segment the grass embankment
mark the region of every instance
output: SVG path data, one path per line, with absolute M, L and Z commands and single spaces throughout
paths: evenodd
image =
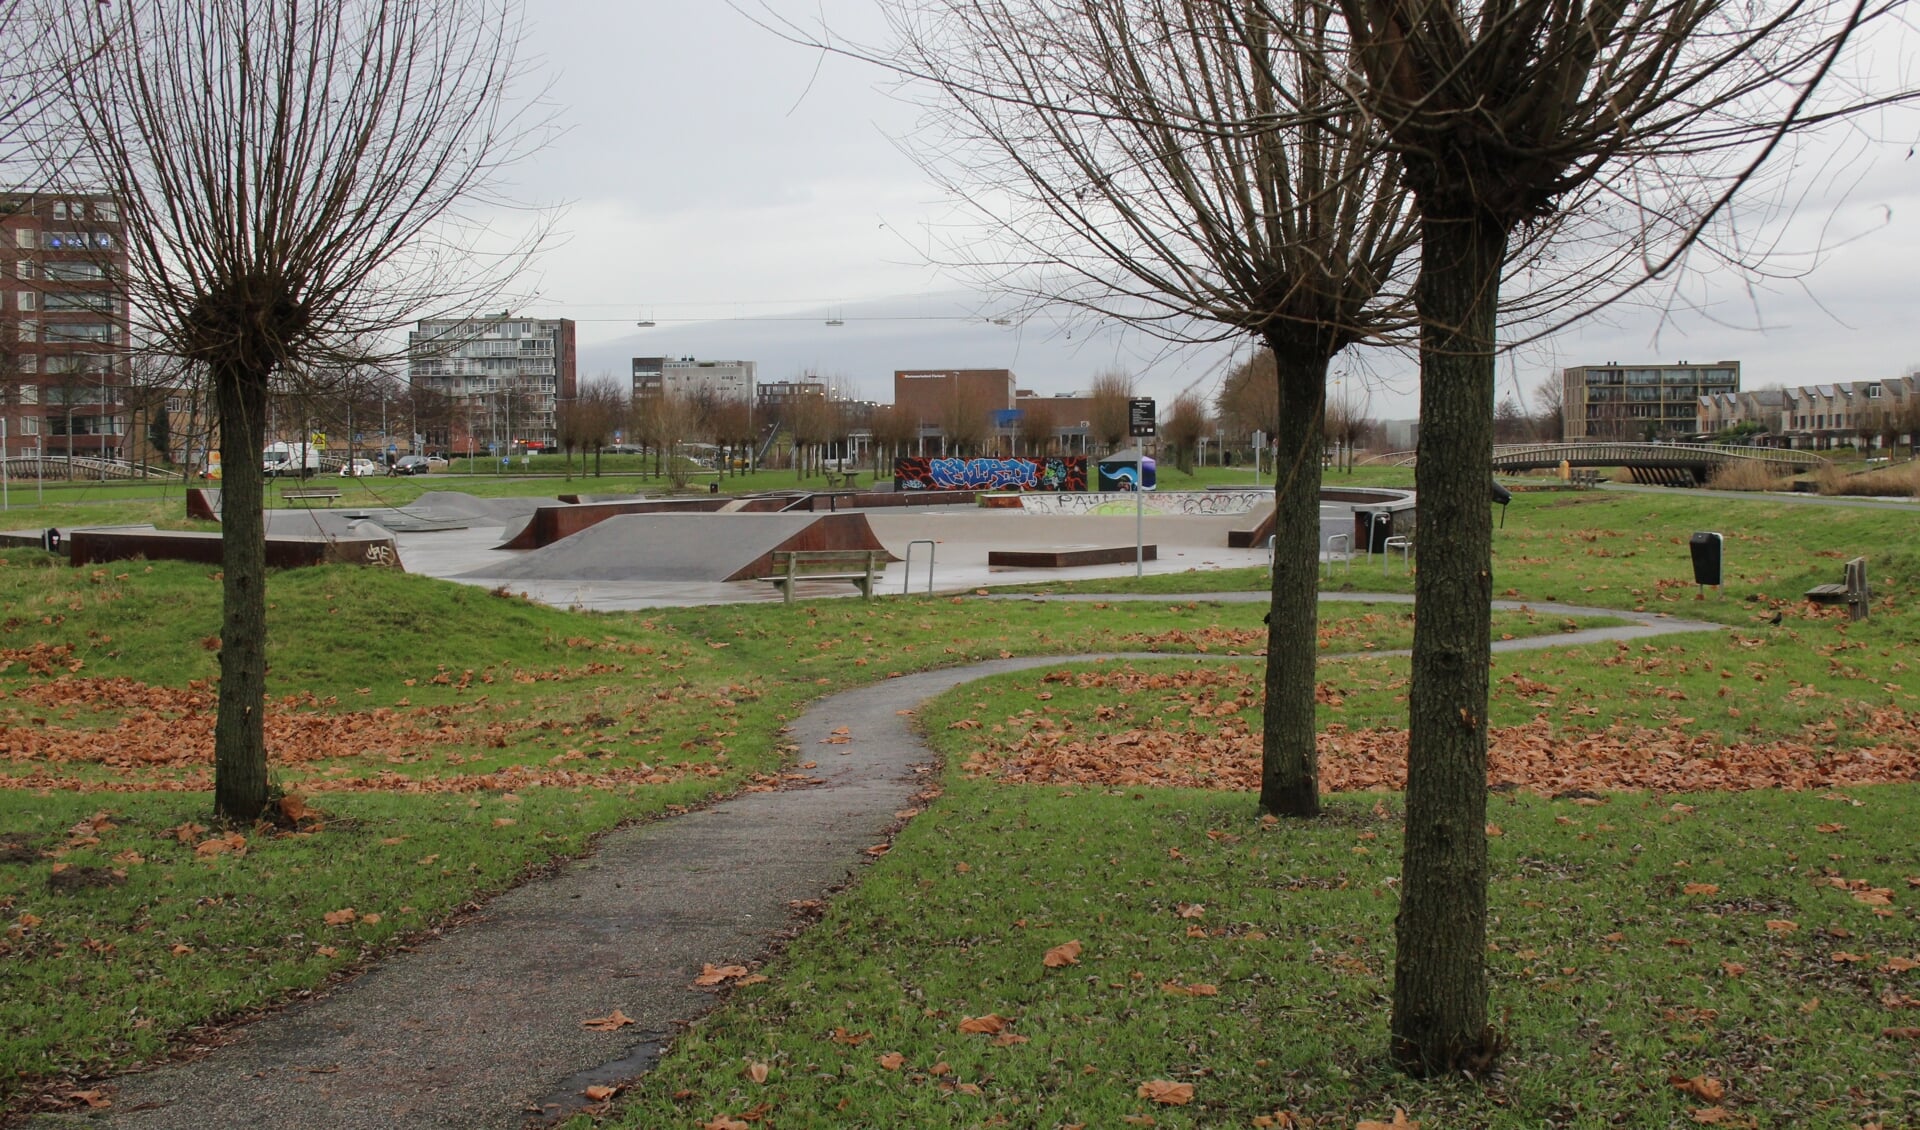
M 208 797 L 220 589 L 217 570 L 177 562 L 75 570 L 34 549 L 0 553 L 0 959 L 1 1097 L 10 1098 L 64 1076 L 112 1071 L 152 1057 L 193 1027 L 271 1005 L 383 952 L 558 858 L 581 852 L 599 831 L 725 792 L 773 783 L 787 753 L 780 727 L 814 697 L 899 672 L 1015 654 L 1133 651 L 1250 653 L 1265 643 L 1259 606 L 1210 603 L 1041 605 L 954 598 L 721 607 L 613 617 L 562 612 L 476 589 L 388 571 L 330 568 L 276 572 L 269 583 L 269 746 L 274 782 L 317 810 L 291 828 L 211 828 Z M 1405 609 L 1357 608 L 1326 623 L 1321 646 L 1330 653 L 1406 647 L 1412 628 Z M 1520 634 L 1560 630 L 1558 619 L 1509 615 L 1502 630 Z

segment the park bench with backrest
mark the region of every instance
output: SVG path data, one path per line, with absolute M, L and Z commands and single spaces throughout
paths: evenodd
M 792 551 L 774 551 L 771 556 L 775 574 L 756 579 L 773 584 L 782 590 L 784 602 L 792 603 L 795 583 L 802 580 L 841 581 L 852 583 L 869 599 L 873 596 L 876 578 L 884 569 L 888 556 L 885 550 L 796 550 Z
M 1867 619 L 1872 596 L 1865 557 L 1856 557 L 1845 564 L 1842 583 L 1816 585 L 1804 594 L 1806 599 L 1816 604 L 1846 604 L 1851 620 Z

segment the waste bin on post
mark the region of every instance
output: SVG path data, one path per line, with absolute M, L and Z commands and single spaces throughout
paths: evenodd
M 1723 542 L 1722 535 L 1716 532 L 1696 532 L 1690 537 L 1689 545 L 1695 581 L 1698 586 L 1722 586 Z

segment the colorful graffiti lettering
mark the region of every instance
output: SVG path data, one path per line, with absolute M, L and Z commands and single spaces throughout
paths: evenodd
M 909 457 L 896 460 L 895 490 L 981 490 L 1082 491 L 1086 489 L 1086 459 L 1083 455 L 1040 459 L 1031 457 L 995 458 L 951 458 Z

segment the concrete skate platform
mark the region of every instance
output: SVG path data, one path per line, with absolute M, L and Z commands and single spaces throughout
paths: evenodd
M 1149 544 L 1136 547 L 1132 545 L 1094 546 L 1062 546 L 1019 550 L 989 549 L 987 560 L 989 567 L 1056 569 L 1070 567 L 1127 563 L 1139 560 L 1157 560 L 1157 546 Z

